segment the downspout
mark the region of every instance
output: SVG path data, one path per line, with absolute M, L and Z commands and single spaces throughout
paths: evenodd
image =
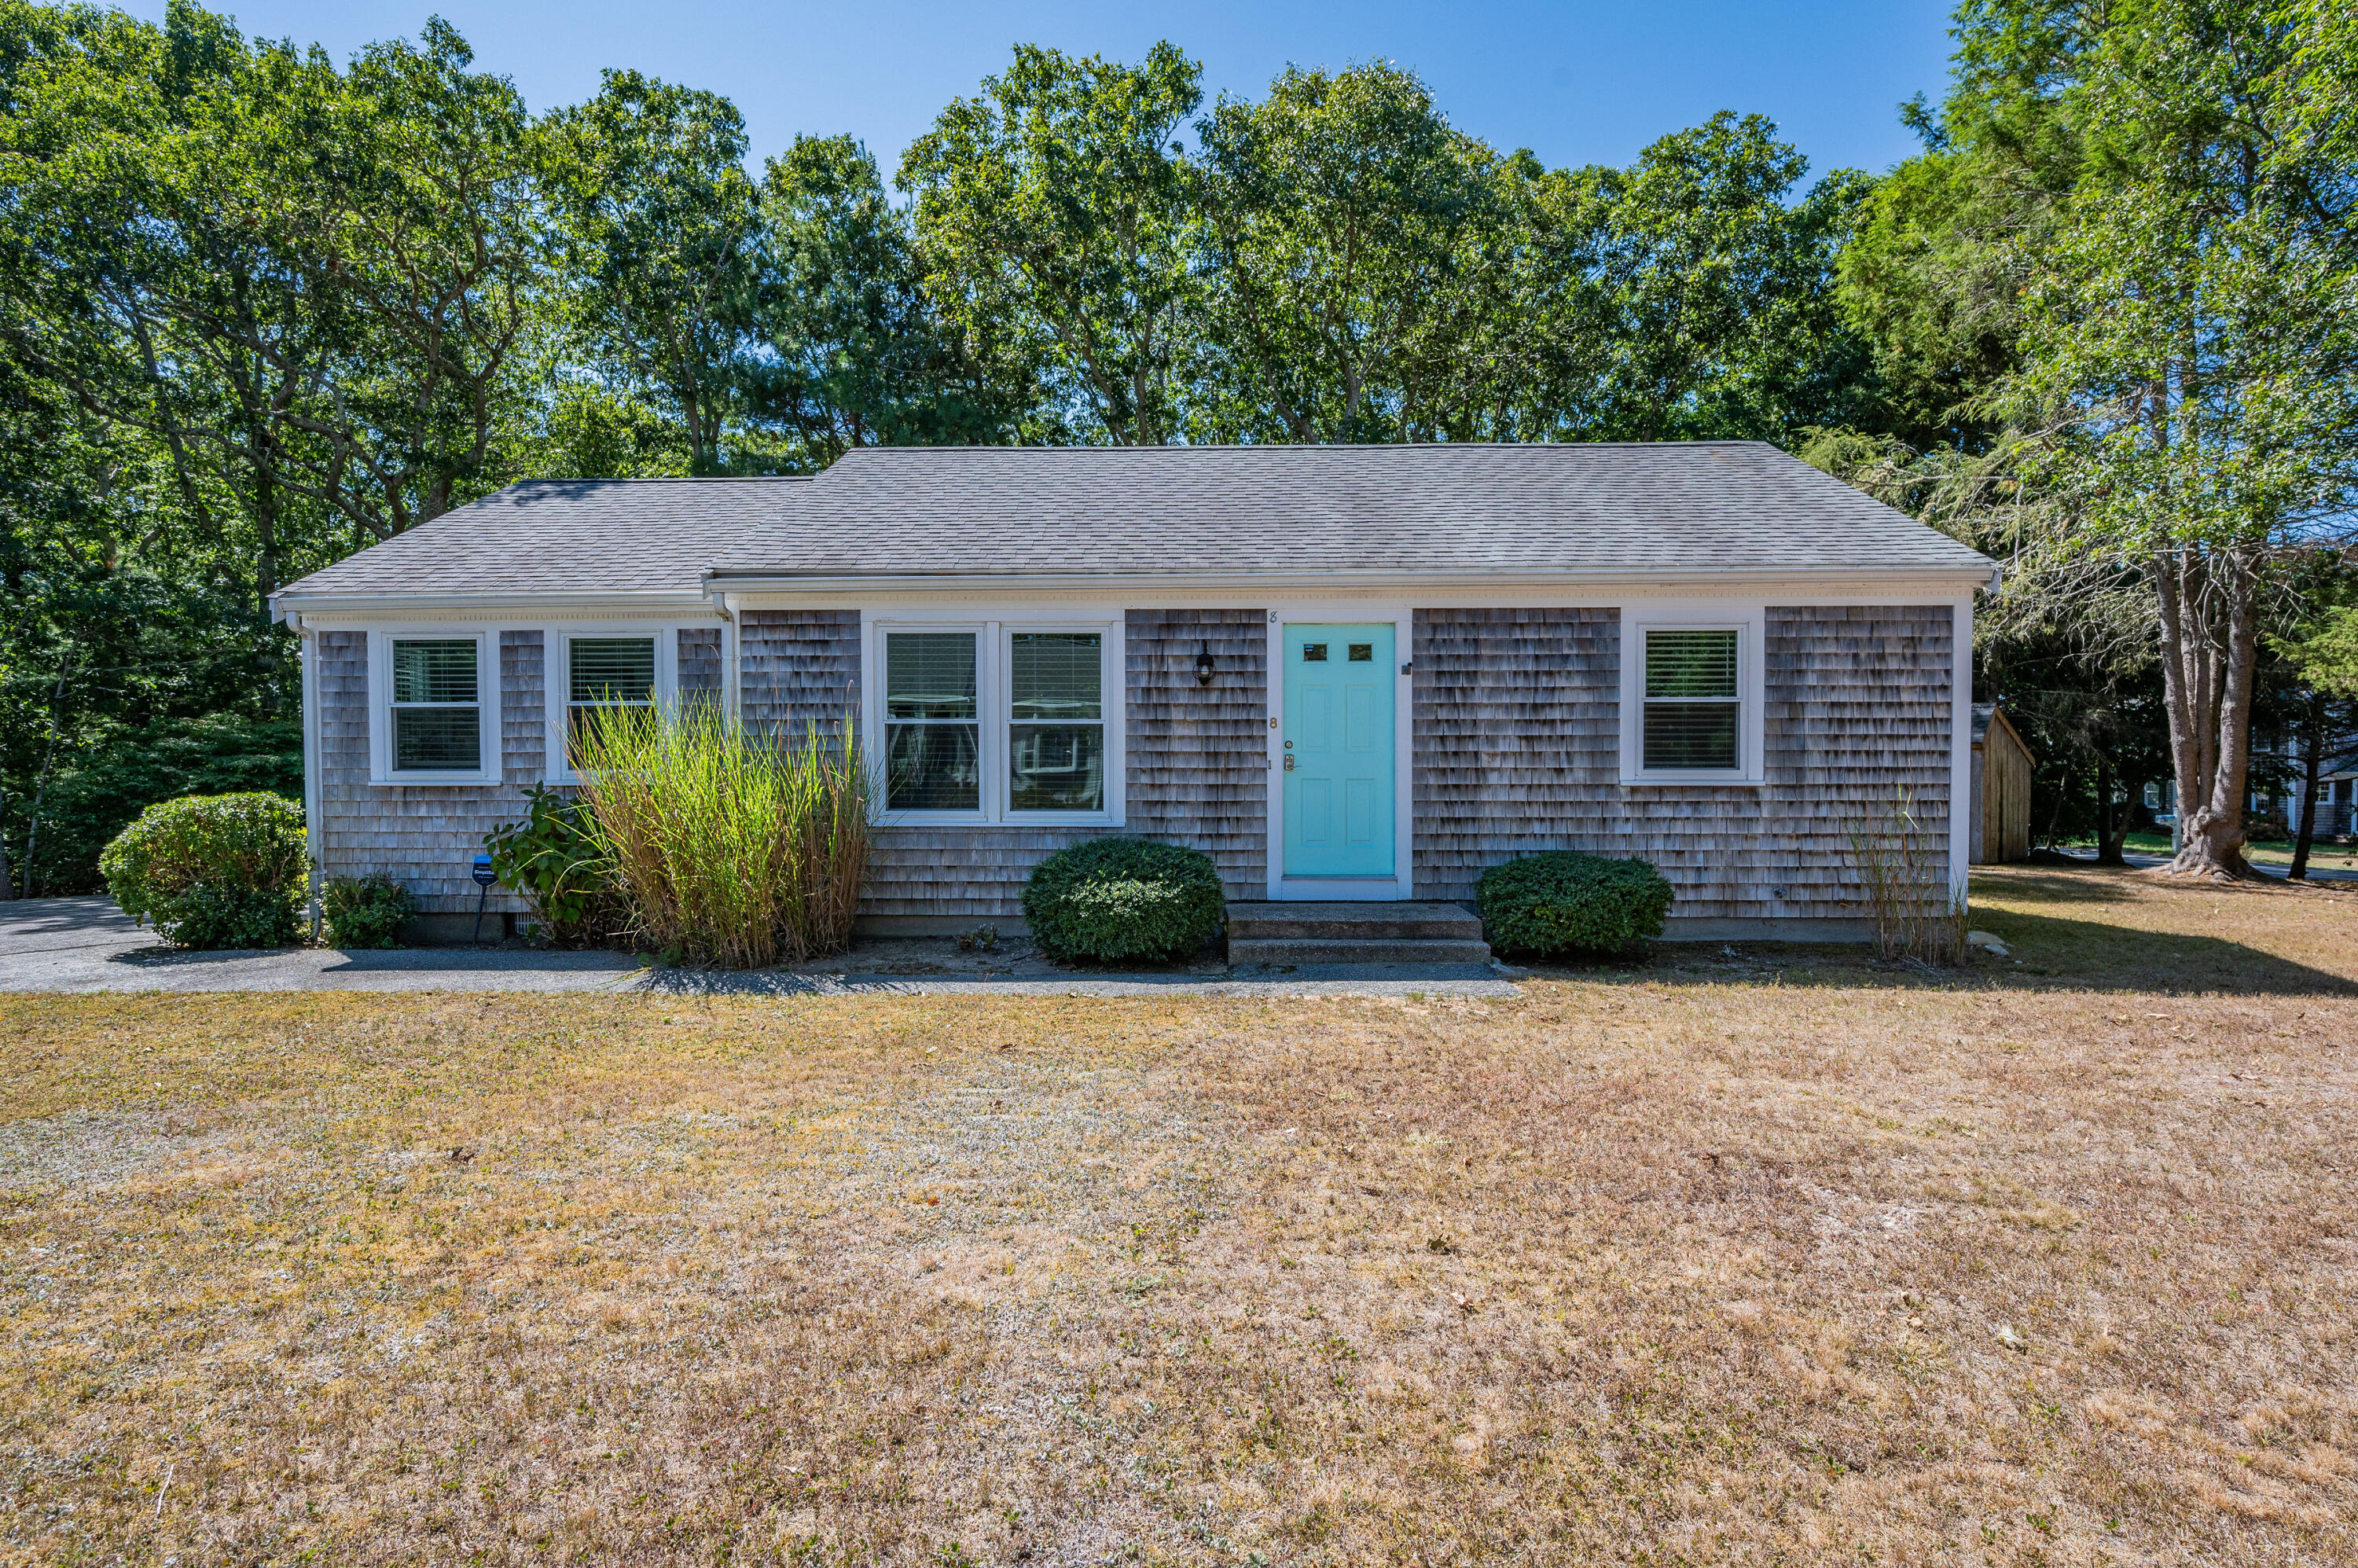
M 317 633 L 304 624 L 299 611 L 287 611 L 284 620 L 298 634 L 305 830 L 308 860 L 307 921 L 315 940 L 319 935 L 322 917 L 321 898 L 320 748 L 319 734 Z
M 740 702 L 739 639 L 739 620 L 730 594 L 723 591 L 713 596 L 717 610 L 723 622 L 723 708 L 726 717 L 742 721 Z

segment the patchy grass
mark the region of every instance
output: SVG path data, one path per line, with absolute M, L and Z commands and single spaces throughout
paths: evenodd
M 2120 874 L 2021 871 L 1981 878 L 1975 925 L 2005 935 L 2020 960 L 1944 978 L 1793 949 L 1720 950 L 1531 984 L 1516 1001 L 710 1000 L 350 994 L 7 999 L 0 1017 L 0 1446 L 7 1464 L 0 1552 L 19 1563 L 1274 1563 L 1467 1562 L 2281 1563 L 2358 1558 L 2358 1351 L 2352 1319 L 2358 897 L 2301 889 L 2178 889 Z

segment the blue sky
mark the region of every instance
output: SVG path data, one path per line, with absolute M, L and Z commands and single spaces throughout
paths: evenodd
M 1096 3 L 951 4 L 888 0 L 803 4 L 767 0 L 676 0 L 661 5 L 564 0 L 212 0 L 249 33 L 324 44 L 340 59 L 373 38 L 415 34 L 429 13 L 448 17 L 475 47 L 479 66 L 511 76 L 535 111 L 590 96 L 604 66 L 624 65 L 729 95 L 746 116 L 757 162 L 803 132 L 859 135 L 890 171 L 943 104 L 1001 66 L 1018 40 L 1130 60 L 1166 36 L 1204 64 L 1208 90 L 1253 96 L 1288 62 L 1332 66 L 1385 57 L 1419 71 L 1457 126 L 1504 149 L 1528 146 L 1550 165 L 1628 161 L 1650 139 L 1725 108 L 1769 114 L 1819 170 L 1845 166 L 1881 170 L 1914 150 L 1895 107 L 1919 90 L 1939 98 L 1945 77 L 1947 5 L 1920 0 L 1561 0 L 1561 4 L 1256 3 L 1220 0 L 1187 6 Z M 159 20 L 164 0 L 133 0 L 124 9 Z

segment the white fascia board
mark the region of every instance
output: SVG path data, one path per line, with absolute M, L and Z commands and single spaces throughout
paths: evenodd
M 340 594 L 275 596 L 270 602 L 274 619 L 300 615 L 307 626 L 332 629 L 369 626 L 392 617 L 406 622 L 502 622 L 527 627 L 549 621 L 573 621 L 659 619 L 676 624 L 720 624 L 723 615 L 715 601 L 700 589 L 597 595 L 535 594 Z
M 819 601 L 987 597 L 1000 602 L 1030 598 L 1117 599 L 1142 607 L 1238 602 L 1240 594 L 1255 602 L 1328 596 L 1354 599 L 1412 597 L 1418 605 L 1529 603 L 1535 594 L 1552 601 L 1614 603 L 1631 596 L 1715 597 L 1738 595 L 1779 603 L 1812 603 L 1836 592 L 1854 603 L 1898 595 L 1943 600 L 1987 587 L 1995 578 L 1989 567 L 1930 568 L 1916 566 L 1826 568 L 1786 568 L 1642 572 L 1196 574 L 888 574 L 845 576 L 734 575 L 711 578 L 708 593 L 740 608 L 781 607 Z

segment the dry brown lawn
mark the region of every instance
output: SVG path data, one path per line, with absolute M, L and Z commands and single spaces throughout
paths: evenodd
M 2351 1563 L 2358 1552 L 2358 1348 L 2353 1315 L 2358 895 L 2176 888 L 2115 873 L 2018 871 L 1981 879 L 1976 924 L 2007 936 L 2019 959 L 1944 978 L 1793 949 L 1705 953 L 1531 982 L 1518 1000 L 703 1000 L 328 994 L 0 1000 L 0 1558 L 21 1563 Z

